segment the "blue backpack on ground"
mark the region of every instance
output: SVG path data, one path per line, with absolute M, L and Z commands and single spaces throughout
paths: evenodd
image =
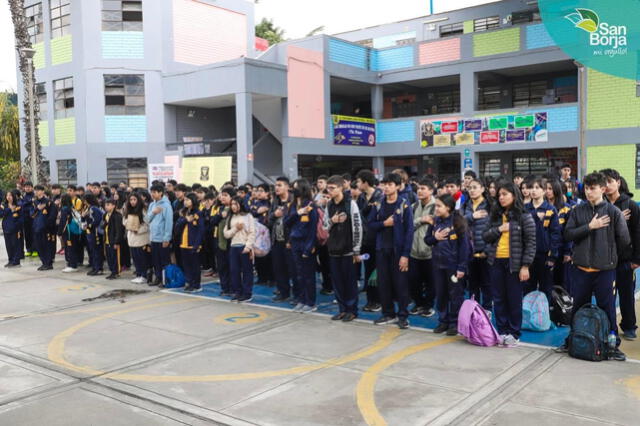
M 186 281 L 183 272 L 178 265 L 170 264 L 165 267 L 164 272 L 164 288 L 179 288 L 184 286 Z
M 588 304 L 580 308 L 576 313 L 573 319 L 571 331 L 567 339 L 568 352 L 571 357 L 591 361 L 600 361 L 608 359 L 608 336 L 610 329 L 610 323 L 606 313 L 596 305 Z
M 548 331 L 551 327 L 549 304 L 546 296 L 543 292 L 537 291 L 533 291 L 525 296 L 523 300 L 523 311 L 522 330 L 538 331 L 541 332 Z

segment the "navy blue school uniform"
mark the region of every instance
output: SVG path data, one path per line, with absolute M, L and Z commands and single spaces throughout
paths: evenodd
M 216 242 L 215 247 L 215 256 L 217 269 L 222 293 L 229 295 L 231 294 L 230 267 L 229 260 L 229 242 L 224 236 L 223 230 L 229 217 L 230 208 L 227 206 L 221 206 L 217 208 L 215 206 L 211 213 L 215 215 L 210 218 L 210 223 L 214 233 L 214 238 Z
M 432 252 L 432 269 L 437 298 L 437 306 L 440 324 L 457 329 L 457 323 L 459 311 L 464 299 L 464 278 L 454 280 L 450 278 L 460 272 L 467 273 L 469 259 L 471 252 L 471 244 L 467 232 L 456 233 L 454 229 L 454 214 L 446 218 L 436 217 L 434 225 L 425 237 L 425 243 L 433 247 Z M 445 240 L 438 241 L 435 237 L 435 232 L 447 229 L 451 232 Z
M 125 237 L 122 215 L 115 210 L 111 213 L 105 213 L 103 220 L 104 234 L 104 246 L 108 265 L 112 275 L 119 275 L 121 270 L 121 259 L 120 255 L 121 245 Z
M 375 208 L 376 204 L 384 200 L 384 195 L 379 188 L 376 188 L 368 200 L 366 193 L 362 193 L 358 199 L 358 206 L 364 222 L 363 231 L 363 241 L 361 251 L 369 255 L 369 259 L 364 261 L 364 274 L 365 288 L 367 299 L 367 306 L 364 308 L 371 308 L 380 304 L 380 298 L 377 286 L 370 286 L 369 281 L 373 272 L 376 268 L 376 232 L 371 231 L 368 227 L 367 220 L 366 220 Z
M 376 259 L 379 297 L 381 301 L 383 317 L 396 318 L 396 310 L 394 304 L 394 298 L 398 305 L 397 316 L 401 319 L 408 319 L 409 290 L 408 285 L 408 271 L 400 272 L 399 263 L 401 256 L 409 259 L 412 246 L 414 229 L 413 222 L 413 211 L 407 200 L 399 196 L 394 203 L 388 203 L 386 198 L 376 204 L 375 208 L 372 208 L 368 220 L 368 231 L 376 233 Z M 383 223 L 390 216 L 394 216 L 394 225 L 386 228 Z
M 294 206 L 285 220 L 285 225 L 291 228 L 290 239 L 296 272 L 296 276 L 300 286 L 299 303 L 308 306 L 315 306 L 316 302 L 316 287 L 315 270 L 316 260 L 315 247 L 317 239 L 316 234 L 319 215 L 314 204 L 310 201 L 309 204 L 312 208 L 307 214 L 299 215 Z
M 33 201 L 35 196 L 33 192 L 25 192 L 22 198 L 23 208 L 25 214 L 23 227 L 24 231 L 24 242 L 27 254 L 36 250 L 35 245 L 33 231 Z
M 277 196 L 271 206 L 268 217 L 272 243 L 272 247 L 271 251 L 273 270 L 279 294 L 277 299 L 281 301 L 290 298 L 293 289 L 293 294 L 294 299 L 299 299 L 300 290 L 293 258 L 293 254 L 289 245 L 289 238 L 290 228 L 284 224 L 284 219 L 288 216 L 292 201 L 291 194 L 286 201 L 283 201 Z M 283 208 L 283 216 L 279 218 L 275 217 L 275 213 L 278 208 Z M 293 288 L 290 283 L 293 282 Z
M 546 294 L 548 301 L 552 300 L 553 279 L 552 274 L 552 268 L 546 264 L 551 261 L 555 265 L 559 259 L 559 255 L 562 244 L 562 231 L 559 222 L 558 213 L 554 206 L 545 200 L 539 207 L 534 207 L 532 202 L 525 204 L 525 210 L 530 213 L 534 220 L 536 227 L 536 255 L 530 271 L 530 279 L 528 283 L 525 287 L 525 294 L 538 289 Z
M 186 288 L 195 289 L 200 289 L 201 285 L 200 252 L 205 234 L 205 226 L 201 211 L 194 211 L 188 215 L 192 216 L 190 222 L 185 216 L 181 216 L 178 220 L 177 225 L 180 230 L 180 247 L 183 265 L 183 270 L 186 282 Z
M 486 243 L 483 238 L 483 233 L 487 229 L 489 222 L 489 215 L 491 207 L 489 202 L 484 198 L 475 206 L 473 200 L 469 199 L 464 203 L 461 212 L 467 221 L 471 232 L 473 244 L 473 251 L 469 263 L 469 272 L 466 278 L 470 293 L 475 296 L 475 300 L 479 302 L 485 310 L 491 311 L 493 304 L 493 291 L 490 279 L 489 267 L 485 250 Z M 483 218 L 473 218 L 474 211 L 487 211 L 487 216 Z
M 568 241 L 563 238 L 562 244 L 558 256 L 553 272 L 553 280 L 555 285 L 564 287 L 567 292 L 571 293 L 571 282 L 570 280 L 572 275 L 571 270 L 573 266 L 571 262 L 565 263 L 563 258 L 566 256 L 572 256 L 573 245 L 572 241 Z M 558 210 L 558 220 L 561 231 L 561 235 L 563 235 L 565 226 L 572 208 L 571 204 L 565 203 L 563 207 Z
M 10 265 L 20 265 L 20 260 L 24 258 L 23 245 L 23 230 L 25 215 L 22 209 L 22 203 L 19 202 L 13 209 L 6 204 L 0 205 L 0 218 L 2 218 L 2 228 L 9 262 L 7 263 Z
M 85 236 L 89 253 L 89 260 L 91 268 L 91 272 L 99 272 L 103 271 L 104 265 L 104 248 L 103 244 L 104 240 L 104 230 L 102 224 L 104 213 L 100 207 L 96 206 L 90 206 L 87 216 L 82 217 L 86 224 Z
M 70 225 L 73 219 L 72 208 L 64 206 L 60 212 L 60 220 L 58 225 L 57 234 L 58 236 L 62 237 L 63 244 L 65 251 L 65 260 L 68 267 L 77 268 L 80 260 L 80 255 L 82 248 L 80 244 L 80 237 L 82 233 L 81 229 L 78 227 L 79 233 L 76 234 L 72 233 Z
M 36 245 L 36 249 L 43 266 L 48 268 L 52 267 L 55 255 L 56 239 L 56 220 L 58 210 L 54 203 L 45 197 L 39 199 L 35 199 L 32 204 L 32 227 L 34 239 Z

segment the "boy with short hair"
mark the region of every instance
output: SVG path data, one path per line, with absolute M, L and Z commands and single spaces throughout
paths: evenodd
M 104 244 L 107 261 L 111 274 L 105 278 L 111 280 L 117 279 L 121 271 L 120 256 L 121 245 L 124 240 L 124 228 L 122 215 L 116 209 L 116 201 L 112 199 L 105 200 L 105 213 L 103 221 L 104 233 Z
M 289 227 L 285 226 L 284 219 L 288 216 L 293 200 L 293 198 L 289 191 L 290 185 L 290 180 L 286 177 L 282 176 L 276 179 L 275 192 L 275 196 L 269 211 L 269 227 L 271 231 L 272 248 L 271 251 L 273 267 L 278 293 L 273 302 L 284 302 L 288 300 L 291 294 L 291 288 L 290 281 L 293 281 L 293 292 L 294 300 L 291 301 L 294 305 L 298 303 L 297 298 L 299 294 L 298 281 L 296 275 L 293 255 L 289 241 L 289 235 L 290 231 Z
M 34 188 L 35 197 L 30 208 L 32 223 L 32 229 L 35 246 L 42 264 L 37 270 L 42 271 L 53 270 L 53 265 L 57 238 L 56 225 L 58 210 L 54 203 L 45 197 L 45 188 L 41 185 L 36 185 Z
M 151 187 L 150 194 L 153 201 L 149 204 L 145 221 L 149 225 L 151 246 L 151 252 L 155 275 L 155 280 L 149 285 L 154 286 L 162 286 L 163 268 L 170 263 L 170 246 L 173 228 L 173 210 L 169 201 L 164 192 L 164 187 L 160 185 L 155 185 Z
M 409 313 L 429 317 L 435 314 L 433 307 L 435 298 L 435 291 L 432 279 L 432 248 L 424 242 L 425 237 L 429 229 L 434 223 L 435 200 L 433 194 L 435 187 L 432 181 L 428 179 L 422 179 L 418 185 L 418 200 L 412 207 L 413 211 L 414 229 L 413 241 L 409 261 L 409 286 L 414 305 Z

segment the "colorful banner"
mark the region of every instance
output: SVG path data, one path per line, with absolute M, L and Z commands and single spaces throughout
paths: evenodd
M 422 120 L 420 125 L 421 133 L 421 148 L 480 144 L 534 142 L 548 142 L 547 118 L 547 112 L 538 113 L 488 117 L 464 120 Z
M 174 164 L 148 164 L 148 170 L 149 182 L 160 181 L 165 182 L 165 183 L 172 179 L 177 180 L 177 175 L 176 170 Z
M 206 187 L 213 184 L 219 190 L 224 183 L 231 180 L 232 172 L 232 157 L 227 156 L 225 157 L 189 157 L 183 159 L 183 183 L 190 185 L 198 183 Z
M 334 144 L 338 145 L 359 146 L 365 146 L 374 147 L 376 144 L 376 122 L 374 119 L 355 117 L 336 115 L 332 115 Z

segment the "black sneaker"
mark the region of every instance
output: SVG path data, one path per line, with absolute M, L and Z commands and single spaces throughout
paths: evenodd
M 408 329 L 409 327 L 409 323 L 407 319 L 399 319 L 398 322 L 398 327 L 401 329 Z
M 186 293 L 192 292 L 193 290 L 193 288 L 189 286 L 184 286 L 186 287 L 182 290 Z
M 434 333 L 439 334 L 446 332 L 448 329 L 449 328 L 448 325 L 440 323 L 433 331 Z
M 93 276 L 97 275 L 97 271 L 93 270 L 90 271 L 86 273 L 88 274 L 85 275 L 89 276 Z
M 374 324 L 377 325 L 382 325 L 396 323 L 398 318 L 386 316 L 383 316 L 379 318 L 375 320 L 374 319 Z
M 325 296 L 332 295 L 333 295 L 333 291 L 331 290 L 327 290 L 323 289 L 318 292 L 322 295 L 327 295 Z
M 10 263 L 8 263 L 4 265 L 5 268 L 9 268 L 12 264 Z
M 236 294 L 234 294 L 231 299 L 231 301 L 236 301 L 240 299 L 240 296 Z
M 626 355 L 618 348 L 616 348 L 616 349 L 610 352 L 608 356 L 608 358 L 613 360 L 620 361 L 626 361 Z
M 423 311 L 426 309 L 420 306 L 413 306 L 409 311 L 410 314 L 413 315 L 421 315 Z
M 40 266 L 38 269 L 37 267 L 37 271 L 44 271 L 45 269 L 44 270 L 45 266 L 44 265 Z
M 105 278 L 108 280 L 114 280 L 118 278 L 118 275 L 113 273 L 110 274 L 110 275 Z
M 352 313 L 346 313 L 342 319 L 343 322 L 350 322 L 357 318 L 357 315 Z
M 568 353 L 568 347 L 566 344 L 562 344 L 561 346 L 554 348 L 554 352 L 557 353 Z
M 276 303 L 280 303 L 288 301 L 289 298 L 288 297 L 277 296 L 271 300 Z
M 343 320 L 347 314 L 345 313 L 337 313 L 330 318 L 334 321 Z
M 631 330 L 629 330 L 623 331 L 622 336 L 625 340 L 627 340 L 631 341 L 636 340 L 637 336 L 637 333 L 635 329 Z
M 42 271 L 46 271 L 55 269 L 52 267 L 54 266 L 49 265 L 48 266 L 44 266 L 42 267 Z
M 382 309 L 381 304 L 377 303 L 373 303 L 375 304 L 372 304 L 372 312 L 380 312 Z
M 252 296 L 244 296 L 237 299 L 238 303 L 247 303 L 252 301 L 253 300 Z
M 435 311 L 433 308 L 427 308 L 429 309 L 425 309 L 420 315 L 427 318 L 434 316 L 436 312 Z
M 447 329 L 446 334 L 448 336 L 457 336 L 458 334 L 458 332 L 457 327 L 453 326 L 452 326 Z

